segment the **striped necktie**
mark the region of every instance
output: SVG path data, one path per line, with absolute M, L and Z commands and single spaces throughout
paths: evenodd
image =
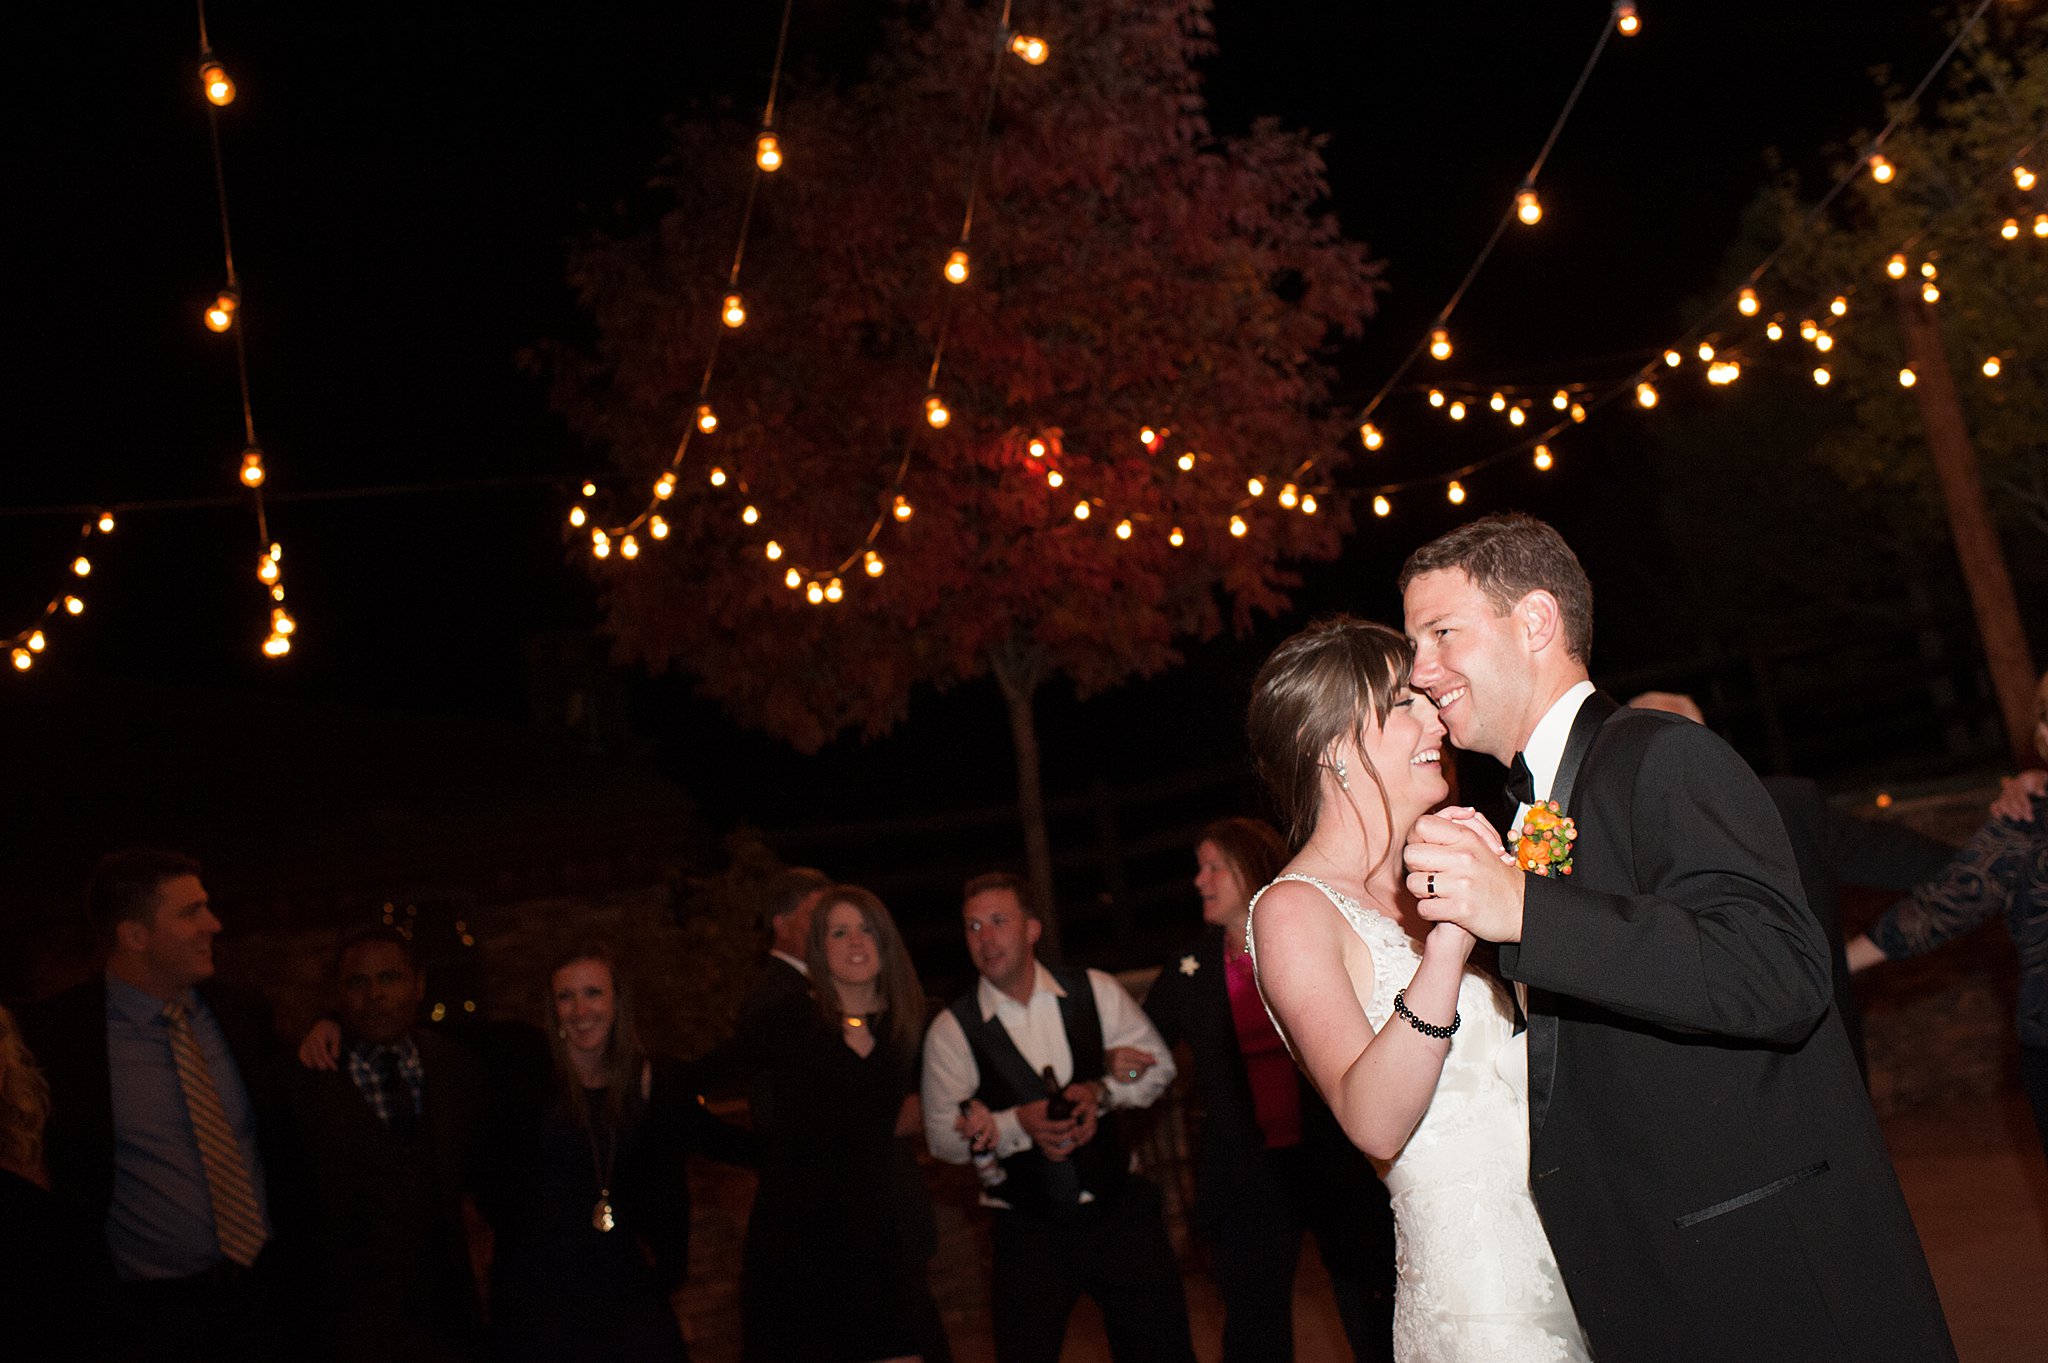
M 227 1259 L 246 1268 L 254 1263 L 265 1242 L 262 1218 L 249 1173 L 184 1004 L 172 1001 L 161 1014 L 169 1028 L 173 1057 L 197 1142 L 208 1187 L 220 1249 Z

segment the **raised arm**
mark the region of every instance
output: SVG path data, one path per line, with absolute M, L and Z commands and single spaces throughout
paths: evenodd
M 1374 963 L 1369 949 L 1325 896 L 1300 882 L 1285 882 L 1265 891 L 1255 910 L 1252 928 L 1258 986 L 1291 1050 L 1356 1147 L 1376 1159 L 1390 1159 L 1403 1148 L 1433 1097 L 1450 1042 L 1429 1037 L 1399 1018 L 1377 1034 L 1364 1010 L 1373 988 Z M 1406 987 L 1405 1003 L 1422 1021 L 1443 1027 L 1454 1019 L 1460 977 L 1474 939 L 1455 924 L 1439 924 L 1426 940 L 1422 962 Z

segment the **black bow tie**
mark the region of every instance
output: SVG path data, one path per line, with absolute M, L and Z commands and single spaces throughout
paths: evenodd
M 1535 800 L 1533 776 L 1522 753 L 1517 752 L 1511 763 L 1505 789 L 1508 799 L 1518 805 L 1533 804 Z

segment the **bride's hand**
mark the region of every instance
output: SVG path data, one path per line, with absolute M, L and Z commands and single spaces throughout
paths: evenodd
M 1475 808 L 1460 806 L 1447 806 L 1433 812 L 1440 816 L 1469 827 L 1477 831 L 1484 842 L 1498 855 L 1507 856 L 1501 834 L 1493 827 L 1488 819 Z
M 1433 956 L 1450 955 L 1461 965 L 1469 958 L 1477 939 L 1463 927 L 1453 922 L 1445 921 L 1436 923 L 1425 938 L 1423 955 L 1427 958 Z

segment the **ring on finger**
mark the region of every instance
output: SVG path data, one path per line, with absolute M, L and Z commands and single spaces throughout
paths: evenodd
M 1436 873 L 1428 873 L 1426 879 L 1425 897 L 1436 897 L 1435 885 Z

